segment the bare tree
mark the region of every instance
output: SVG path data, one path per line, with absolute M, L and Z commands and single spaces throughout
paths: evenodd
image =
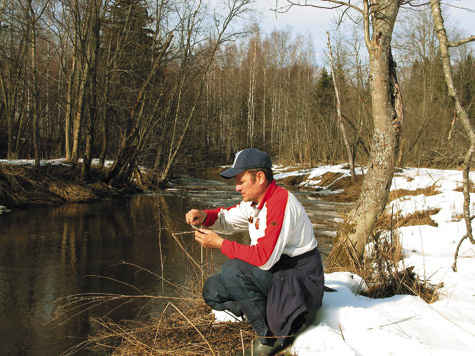
M 370 160 L 360 196 L 354 207 L 348 215 L 343 228 L 339 232 L 335 240 L 333 250 L 328 262 L 329 267 L 338 268 L 360 263 L 364 252 L 367 241 L 379 216 L 383 211 L 387 201 L 395 167 L 403 119 L 402 100 L 391 50 L 392 33 L 398 12 L 404 1 L 396 0 L 362 0 L 363 8 L 358 7 L 349 1 L 329 0 L 321 0 L 319 5 L 307 5 L 319 8 L 335 8 L 344 6 L 359 13 L 362 17 L 365 42 L 368 50 L 370 65 L 372 108 L 374 127 Z M 291 7 L 303 4 L 287 0 Z
M 39 129 L 41 110 L 40 86 L 38 68 L 38 46 L 37 48 L 38 33 L 40 30 L 39 21 L 45 10 L 48 2 L 42 5 L 36 6 L 32 0 L 27 0 L 25 4 L 20 3 L 24 10 L 27 22 L 26 23 L 29 43 L 30 55 L 30 84 L 29 86 L 31 94 L 31 109 L 33 141 L 35 161 L 35 167 L 40 167 L 40 133 Z
M 237 17 L 242 16 L 248 9 L 248 5 L 253 1 L 247 0 L 233 0 L 228 3 L 227 12 L 221 20 L 217 17 L 214 18 L 216 34 L 211 43 L 208 49 L 208 55 L 205 57 L 204 64 L 201 71 L 201 75 L 198 80 L 198 88 L 191 103 L 190 110 L 185 119 L 183 130 L 172 137 L 173 143 L 170 147 L 168 158 L 164 169 L 161 173 L 158 183 L 162 184 L 168 180 L 171 172 L 181 151 L 183 142 L 188 133 L 191 123 L 195 117 L 195 113 L 202 95 L 206 82 L 206 78 L 217 53 L 220 48 L 223 44 L 236 36 L 236 33 L 227 34 L 228 28 L 233 20 Z
M 100 44 L 100 34 L 102 18 L 102 10 L 103 4 L 102 0 L 94 0 L 87 3 L 90 7 L 87 12 L 89 17 L 89 22 L 88 31 L 89 41 L 87 41 L 86 52 L 87 72 L 86 76 L 89 89 L 87 95 L 87 106 L 88 110 L 87 121 L 85 126 L 86 132 L 85 149 L 82 167 L 81 176 L 82 180 L 87 181 L 91 179 L 91 174 L 92 152 L 94 141 L 95 123 L 97 115 L 97 77 L 98 55 Z
M 463 209 L 466 228 L 466 233 L 462 238 L 457 246 L 455 254 L 455 259 L 453 267 L 455 272 L 457 269 L 457 261 L 459 249 L 462 243 L 465 239 L 469 239 L 472 244 L 475 244 L 475 240 L 473 236 L 471 223 L 472 219 L 470 208 L 470 168 L 475 151 L 475 132 L 470 119 L 466 111 L 462 105 L 455 87 L 452 71 L 452 65 L 449 51 L 449 47 L 454 47 L 462 45 L 469 42 L 475 41 L 475 36 L 471 36 L 455 43 L 449 42 L 445 28 L 441 9 L 440 0 L 431 0 L 431 9 L 434 20 L 435 29 L 437 34 L 440 49 L 442 56 L 442 61 L 446 83 L 448 90 L 448 94 L 452 100 L 455 108 L 455 115 L 462 123 L 469 139 L 470 144 L 465 156 L 463 164 L 463 186 L 464 204 Z

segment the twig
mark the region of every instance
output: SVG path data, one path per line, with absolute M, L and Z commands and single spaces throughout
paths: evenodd
M 382 328 L 388 326 L 389 326 L 410 320 L 416 317 L 417 316 L 413 316 L 400 320 L 396 321 L 391 323 L 385 324 L 378 326 L 378 328 Z M 372 330 L 375 328 L 369 328 L 366 330 Z
M 203 271 L 203 269 L 194 259 L 183 246 L 176 235 L 177 234 L 173 232 L 169 223 L 168 220 L 164 219 L 167 225 L 172 236 L 175 240 L 179 246 L 183 251 L 196 266 L 202 271 Z
M 346 341 L 344 335 L 340 324 L 338 324 L 341 335 L 343 339 L 343 341 Z

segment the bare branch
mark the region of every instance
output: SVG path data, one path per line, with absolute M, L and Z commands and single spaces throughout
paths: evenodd
M 470 42 L 475 42 L 475 36 L 473 35 L 465 39 L 461 40 L 457 42 L 450 42 L 448 43 L 448 47 L 457 47 Z
M 351 4 L 350 1 L 330 0 L 319 0 L 322 2 L 328 2 L 334 5 L 327 5 L 329 6 L 310 4 L 306 1 L 308 0 L 301 1 L 297 1 L 287 0 L 287 1 L 290 5 L 287 7 L 282 7 L 281 9 L 285 8 L 285 12 L 287 12 L 291 7 L 295 6 L 310 7 L 324 9 L 335 9 L 339 8 L 343 6 L 346 6 L 355 10 L 363 14 L 364 14 L 364 10 L 355 5 Z
M 368 53 L 370 53 L 372 46 L 370 36 L 370 21 L 369 16 L 370 12 L 370 8 L 368 0 L 364 0 L 364 10 L 363 14 L 364 24 L 364 38 Z

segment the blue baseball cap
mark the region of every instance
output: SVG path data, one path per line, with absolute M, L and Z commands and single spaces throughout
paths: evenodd
M 228 169 L 219 174 L 226 179 L 232 178 L 238 175 L 242 172 L 248 169 L 259 168 L 272 168 L 272 162 L 270 156 L 265 152 L 252 148 L 250 148 L 237 152 L 235 158 L 233 165 Z

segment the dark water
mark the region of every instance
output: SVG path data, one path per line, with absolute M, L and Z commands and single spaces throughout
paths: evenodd
M 83 340 L 86 335 L 94 332 L 92 318 L 107 316 L 115 320 L 141 319 L 145 320 L 158 314 L 163 306 L 163 299 L 125 298 L 115 302 L 84 304 L 92 299 L 86 294 L 143 295 L 152 296 L 175 295 L 176 288 L 161 281 L 161 277 L 178 285 L 182 285 L 187 275 L 196 273 L 190 260 L 183 251 L 182 246 L 196 262 L 201 260 L 201 248 L 193 240 L 190 228 L 183 223 L 184 215 L 191 207 L 228 206 L 239 200 L 232 187 L 223 183 L 198 180 L 193 180 L 180 183 L 176 190 L 160 195 L 141 195 L 112 201 L 83 204 L 68 204 L 60 207 L 39 209 L 15 210 L 11 213 L 0 215 L 0 355 L 60 355 Z M 334 204 L 325 208 L 321 206 L 317 210 L 326 215 L 316 226 L 337 216 Z M 212 260 L 217 267 L 225 259 L 217 252 L 206 251 L 204 260 Z M 316 206 L 314 198 L 299 197 L 310 206 Z M 179 233 L 180 246 L 170 234 L 170 230 Z M 227 236 L 235 240 L 246 239 L 240 235 Z M 75 309 L 69 303 L 79 301 Z

